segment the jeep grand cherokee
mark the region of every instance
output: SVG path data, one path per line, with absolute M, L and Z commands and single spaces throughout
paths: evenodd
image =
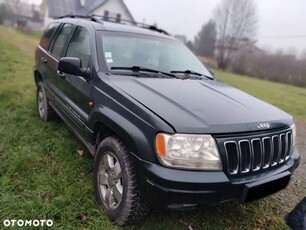
M 36 50 L 34 74 L 37 88 L 37 105 L 39 117 L 47 122 L 58 115 L 84 144 L 94 157 L 93 176 L 94 191 L 97 202 L 105 209 L 111 220 L 121 225 L 138 222 L 148 213 L 149 208 L 188 209 L 201 205 L 209 205 L 232 200 L 247 202 L 269 195 L 286 187 L 293 172 L 299 163 L 300 155 L 296 148 L 296 132 L 292 117 L 279 109 L 230 86 L 216 80 L 212 73 L 181 43 L 160 29 L 133 22 L 129 26 L 122 23 L 108 22 L 97 16 L 87 17 L 70 16 L 56 20 L 46 29 Z

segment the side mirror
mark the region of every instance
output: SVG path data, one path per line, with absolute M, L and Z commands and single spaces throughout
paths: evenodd
M 215 77 L 215 74 L 213 70 L 209 68 L 208 69 L 208 70 L 213 77 Z
M 71 57 L 64 57 L 60 59 L 58 66 L 58 71 L 62 72 L 63 73 L 74 75 L 81 76 L 85 78 L 88 78 L 88 73 L 85 68 L 84 70 L 82 67 L 82 64 L 80 59 L 79 58 Z

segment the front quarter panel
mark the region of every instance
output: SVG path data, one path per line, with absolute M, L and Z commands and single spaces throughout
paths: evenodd
M 174 130 L 164 121 L 156 115 L 146 108 L 108 81 L 107 75 L 102 74 L 101 73 L 96 82 L 91 95 L 94 100 L 95 107 L 92 112 L 90 118 L 91 129 L 94 130 L 94 126 L 97 122 L 101 122 L 115 132 L 118 136 L 124 140 L 129 147 L 131 151 L 141 159 L 153 162 L 158 162 L 155 152 L 154 142 L 156 134 L 160 132 L 174 133 Z

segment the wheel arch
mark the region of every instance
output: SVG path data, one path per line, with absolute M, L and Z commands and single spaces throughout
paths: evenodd
M 92 143 L 93 143 L 95 148 L 97 149 L 99 144 L 107 137 L 115 135 L 119 138 L 129 147 L 130 151 L 135 152 L 136 154 L 137 150 L 136 144 L 133 139 L 124 128 L 112 121 L 105 122 L 105 119 L 101 120 L 99 119 L 95 121 L 94 125 L 94 129 Z
M 150 140 L 145 132 L 146 128 L 141 129 L 137 124 L 119 114 L 112 110 L 106 107 L 96 108 L 96 111 L 92 114 L 90 123 L 94 124 L 93 127 L 93 137 L 92 142 L 96 148 L 99 143 L 106 137 L 111 135 L 115 135 L 121 139 L 128 147 L 131 152 L 142 158 L 150 159 L 154 161 L 155 157 L 147 153 L 152 152 L 152 142 L 155 139 Z M 156 135 L 152 132 L 152 137 Z
M 38 70 L 36 68 L 34 71 L 34 79 L 36 87 L 37 87 L 39 82 L 42 81 L 42 76 Z

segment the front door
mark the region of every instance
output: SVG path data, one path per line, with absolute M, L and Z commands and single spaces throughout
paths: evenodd
M 62 83 L 62 91 L 66 97 L 64 103 L 69 112 L 71 120 L 75 126 L 73 128 L 77 129 L 78 133 L 82 134 L 84 133 L 90 135 L 88 128 L 87 130 L 88 119 L 91 109 L 89 104 L 90 100 L 90 95 L 91 89 L 93 85 L 93 81 L 91 77 L 86 80 L 84 77 L 67 74 L 66 73 Z M 82 27 L 78 26 L 75 31 L 68 45 L 65 57 L 76 57 L 81 59 L 82 68 L 86 68 L 90 73 L 91 69 L 91 59 L 90 48 L 89 35 L 86 29 Z

